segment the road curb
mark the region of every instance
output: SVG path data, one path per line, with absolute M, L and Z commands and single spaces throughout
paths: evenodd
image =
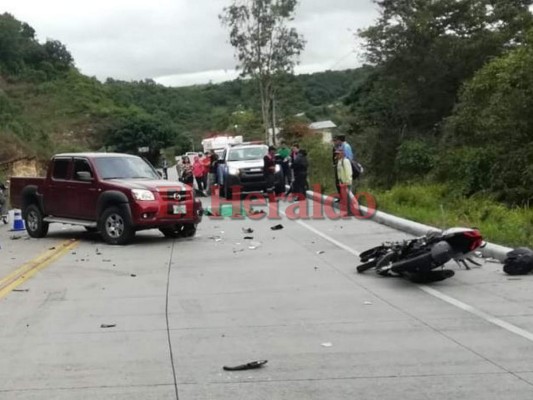
M 426 234 L 430 231 L 439 230 L 438 228 L 416 222 L 379 211 L 376 211 L 373 217 L 368 219 L 372 221 L 416 236 L 421 236 Z M 487 242 L 486 246 L 480 250 L 485 258 L 493 258 L 503 262 L 505 260 L 507 253 L 513 249 L 511 248 L 492 243 Z M 307 191 L 306 196 L 313 200 L 318 200 L 324 202 L 329 196 L 324 195 L 311 191 Z M 364 206 L 358 206 L 364 215 L 368 213 L 368 208 Z

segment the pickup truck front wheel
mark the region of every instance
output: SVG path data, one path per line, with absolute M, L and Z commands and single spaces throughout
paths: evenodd
M 35 238 L 41 238 L 46 236 L 48 232 L 49 227 L 49 223 L 43 221 L 43 215 L 41 211 L 37 205 L 31 204 L 26 208 L 25 213 L 25 219 L 26 229 L 29 236 Z
M 126 213 L 121 209 L 117 207 L 110 207 L 105 209 L 100 218 L 99 225 L 99 230 L 103 238 L 108 244 L 115 245 L 123 245 L 129 243 L 135 235 L 135 231 L 132 226 Z
M 171 226 L 165 226 L 158 229 L 163 233 L 165 237 L 172 238 L 178 238 L 193 237 L 196 233 L 197 225 L 192 223 L 186 224 L 178 224 Z

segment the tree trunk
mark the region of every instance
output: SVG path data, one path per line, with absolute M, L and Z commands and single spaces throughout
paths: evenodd
M 267 89 L 263 78 L 258 78 L 260 90 L 262 120 L 265 131 L 264 132 L 265 143 L 269 141 L 269 125 L 268 120 L 269 122 L 268 104 Z

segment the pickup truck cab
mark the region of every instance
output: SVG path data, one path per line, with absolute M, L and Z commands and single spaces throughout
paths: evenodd
M 232 190 L 238 186 L 241 193 L 262 191 L 266 193 L 267 189 L 267 182 L 264 173 L 264 158 L 268 151 L 268 146 L 264 144 L 248 143 L 241 143 L 243 144 L 228 145 L 224 151 L 218 165 L 218 172 L 219 182 L 221 189 L 219 194 L 227 199 L 232 199 Z M 280 160 L 277 160 L 275 175 L 275 190 L 276 194 L 280 194 L 285 191 L 283 171 L 280 164 Z
M 202 220 L 202 205 L 199 199 L 195 198 L 193 190 L 182 183 L 163 180 L 151 165 L 141 158 L 133 155 L 114 153 L 70 153 L 55 155 L 50 161 L 46 177 L 42 178 L 31 178 L 11 177 L 10 200 L 13 207 L 21 209 L 27 232 L 31 237 L 38 238 L 46 236 L 50 222 L 85 226 L 88 231 L 99 232 L 107 243 L 117 245 L 128 244 L 133 238 L 136 231 L 157 228 L 167 237 L 188 237 L 195 236 L 197 225 Z

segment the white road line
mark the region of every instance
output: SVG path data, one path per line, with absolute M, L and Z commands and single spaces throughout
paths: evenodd
M 533 333 L 523 329 L 467 304 L 426 285 L 416 285 L 424 292 L 453 306 L 476 316 L 490 323 L 533 342 Z M 360 253 L 317 229 L 302 221 L 296 220 L 295 222 L 347 252 L 358 257 Z M 280 214 L 285 215 L 284 211 L 280 211 Z

